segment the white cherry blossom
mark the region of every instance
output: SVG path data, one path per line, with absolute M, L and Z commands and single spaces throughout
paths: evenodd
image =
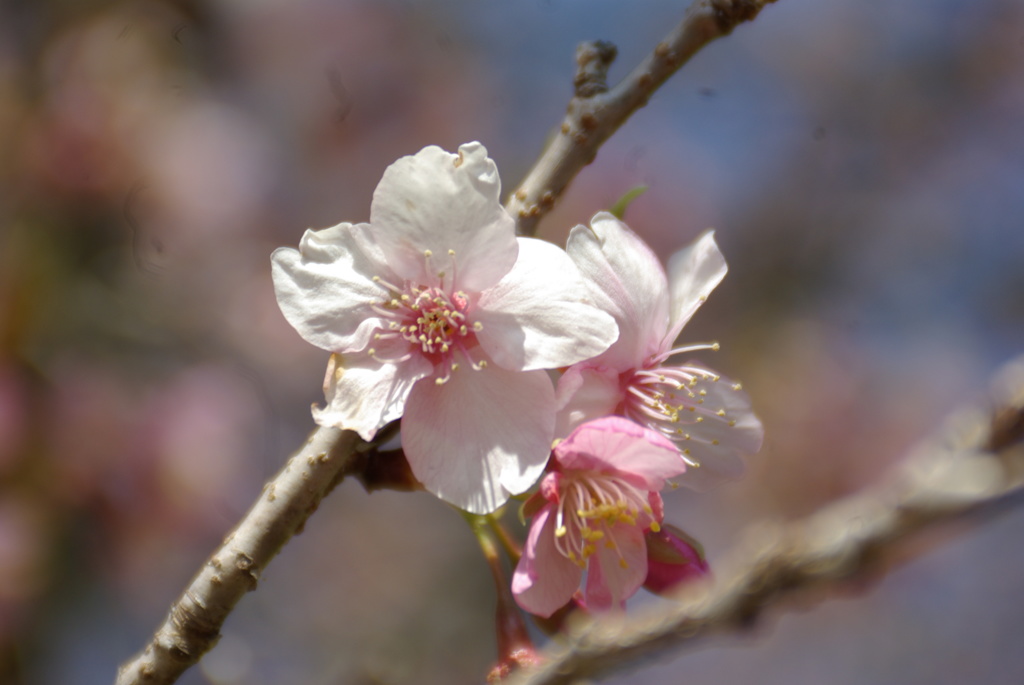
M 736 477 L 743 471 L 743 456 L 759 451 L 764 432 L 739 384 L 729 380 L 697 362 L 674 363 L 669 360 L 677 355 L 718 348 L 717 343 L 675 346 L 675 341 L 685 324 L 724 277 L 728 269 L 710 231 L 669 259 L 668 275 L 650 248 L 626 225 L 607 212 L 595 214 L 589 227 L 577 226 L 570 233 L 566 250 L 592 286 L 593 296 L 598 305 L 614 317 L 622 335 L 606 352 L 571 367 L 560 379 L 558 387 L 560 409 L 556 434 L 562 437 L 584 421 L 611 414 L 625 415 L 673 440 L 690 467 L 679 483 L 701 489 L 720 479 Z
M 512 495 L 526 491 L 541 474 L 554 438 L 555 394 L 546 369 L 567 366 L 603 352 L 619 335 L 613 318 L 593 305 L 589 288 L 566 253 L 550 243 L 515 236 L 513 220 L 500 204 L 500 183 L 496 167 L 480 143 L 468 143 L 454 155 L 432 145 L 389 166 L 373 195 L 369 224 L 344 224 L 304 234 L 298 250 L 281 247 L 272 256 L 275 290 L 283 314 L 305 340 L 333 353 L 325 383 L 326 407 L 313 409 L 316 423 L 353 430 L 368 440 L 387 422 L 402 417 L 402 445 L 414 473 L 430 493 L 474 513 L 492 512 Z

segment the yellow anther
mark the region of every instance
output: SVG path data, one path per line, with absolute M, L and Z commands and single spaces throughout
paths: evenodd
M 700 417 L 696 417 L 696 422 L 699 423 L 704 421 L 703 417 L 699 416 Z
M 474 331 L 478 332 L 482 330 L 483 328 L 483 324 L 478 321 L 473 323 L 473 327 Z
M 426 258 L 428 258 L 432 257 L 432 251 L 428 249 L 425 249 L 423 253 Z
M 719 444 L 719 440 L 715 439 L 714 438 L 711 442 L 712 445 L 717 445 Z
M 742 389 L 742 384 L 738 382 L 732 385 L 732 389 L 736 391 L 738 391 Z
M 727 414 L 726 413 L 724 409 L 720 409 L 716 414 L 721 417 L 723 417 Z
M 719 343 L 718 342 L 714 342 L 711 347 L 712 351 L 719 351 L 720 347 Z
M 567 533 L 567 528 L 563 525 L 556 528 L 555 532 L 555 536 L 560 538 L 565 536 Z M 570 555 L 572 554 L 570 551 Z
M 656 521 L 652 521 L 651 525 L 650 526 L 650 530 L 655 533 L 660 532 L 661 528 L 659 523 Z
M 737 423 L 736 420 L 731 420 L 727 423 L 730 427 L 734 427 L 736 424 Z
M 624 569 L 628 569 L 629 566 L 625 558 L 620 558 L 619 563 L 620 567 Z

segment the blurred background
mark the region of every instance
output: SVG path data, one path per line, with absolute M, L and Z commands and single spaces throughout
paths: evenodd
M 582 40 L 609 39 L 621 49 L 613 81 L 641 59 L 682 16 L 686 2 L 587 0 L 356 0 L 49 1 L 0 3 L 0 683 L 31 684 L 111 683 L 117 665 L 143 646 L 189 578 L 310 429 L 327 355 L 303 342 L 281 318 L 270 283 L 269 254 L 277 245 L 296 245 L 304 228 L 367 220 L 372 192 L 386 165 L 427 145 L 484 141 L 511 192 L 558 125 L 571 92 L 574 47 Z M 664 257 L 714 226 L 731 273 L 684 333 L 684 341 L 720 340 L 723 349 L 704 361 L 745 384 L 766 427 L 767 441 L 743 480 L 700 495 L 679 490 L 667 496 L 668 518 L 705 542 L 714 566 L 752 522 L 798 517 L 869 484 L 958 403 L 985 398 L 988 375 L 1024 348 L 1024 5 L 1017 0 L 779 0 L 756 20 L 703 50 L 604 147 L 541 228 L 554 241 L 638 184 L 651 187 L 625 218 Z M 189 684 L 480 683 L 494 658 L 492 581 L 459 515 L 425 494 L 366 493 L 353 481 L 336 490 L 228 620 L 220 645 L 180 681 Z M 766 623 L 750 634 L 617 676 L 610 683 L 910 684 L 1019 683 L 1024 679 L 1024 511 L 953 538 L 864 592 Z

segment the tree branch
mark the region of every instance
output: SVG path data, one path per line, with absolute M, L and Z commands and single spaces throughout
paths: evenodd
M 754 19 L 763 7 L 776 0 L 695 0 L 681 23 L 625 78 L 610 91 L 605 84 L 607 70 L 615 56 L 615 47 L 605 42 L 584 43 L 577 50 L 577 73 L 574 81 L 576 89 L 558 133 L 505 205 L 517 223 L 517 232 L 521 235 L 535 235 L 540 220 L 553 206 L 582 168 L 593 161 L 601 145 L 638 109 L 646 104 L 652 94 L 673 74 L 706 44 L 717 38 L 727 35 L 739 24 Z
M 259 497 L 244 518 L 207 561 L 172 607 L 163 624 L 143 651 L 121 666 L 115 685 L 147 685 L 170 684 L 214 646 L 220 636 L 220 628 L 241 597 L 255 588 L 262 572 L 286 542 L 301 530 L 324 496 L 363 461 L 360 457 L 372 448 L 372 443 L 365 443 L 353 432 L 320 427 L 312 433 L 305 444 L 265 486 Z
M 916 448 L 889 479 L 863 493 L 841 500 L 801 521 L 788 525 L 763 525 L 752 529 L 734 564 L 724 565 L 738 570 L 699 596 L 684 596 L 680 602 L 628 619 L 589 621 L 571 631 L 567 642 L 541 655 L 541 666 L 511 680 L 514 685 L 556 685 L 607 675 L 630 664 L 688 646 L 711 635 L 741 631 L 754 625 L 769 609 L 787 599 L 816 590 L 840 589 L 851 582 L 877 579 L 893 564 L 909 557 L 908 545 L 925 533 L 953 523 L 973 522 L 993 516 L 1009 507 L 1024 505 L 1024 356 L 996 376 L 995 409 L 972 408 L 953 417 L 940 433 Z M 809 599 L 823 600 L 827 593 L 819 592 Z

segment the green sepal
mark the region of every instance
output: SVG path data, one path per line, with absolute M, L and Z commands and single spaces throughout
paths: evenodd
M 642 185 L 629 190 L 610 208 L 609 212 L 622 221 L 627 208 L 633 201 L 648 190 L 648 186 Z

